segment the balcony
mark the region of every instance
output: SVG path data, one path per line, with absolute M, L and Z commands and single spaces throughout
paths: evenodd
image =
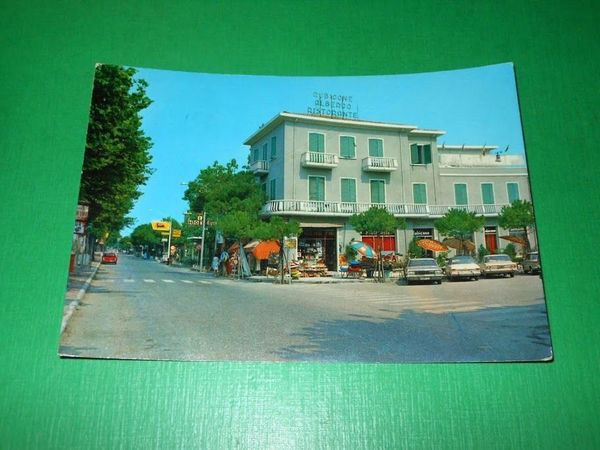
M 398 164 L 397 160 L 395 158 L 387 157 L 367 157 L 362 160 L 362 171 L 379 172 L 392 172 L 397 170 Z
M 330 169 L 334 168 L 338 166 L 339 159 L 337 155 L 333 154 L 314 152 L 306 152 L 301 155 L 301 163 L 303 167 L 319 168 Z
M 474 212 L 478 215 L 489 217 L 497 217 L 504 205 L 497 204 L 491 205 L 470 205 L 466 206 L 388 203 L 383 204 L 361 203 L 353 203 L 299 200 L 272 200 L 263 205 L 261 213 L 266 216 L 275 215 L 312 215 L 345 217 L 364 212 L 374 206 L 383 208 L 397 217 L 410 217 L 437 218 L 441 217 L 451 209 L 463 209 L 469 212 Z
M 269 172 L 270 168 L 270 162 L 265 160 L 259 160 L 252 162 L 250 165 L 250 170 L 255 174 L 266 174 Z

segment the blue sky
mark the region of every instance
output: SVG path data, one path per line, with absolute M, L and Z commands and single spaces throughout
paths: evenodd
M 320 92 L 352 96 L 352 108 L 357 111 L 359 119 L 415 125 L 422 128 L 445 130 L 447 134 L 439 138 L 439 143 L 466 145 L 496 145 L 503 150 L 509 144 L 509 154 L 522 154 L 524 149 L 513 68 L 512 63 L 451 71 L 403 75 L 331 77 L 293 77 L 207 74 L 138 68 L 138 77 L 148 81 L 147 95 L 154 101 L 143 113 L 143 130 L 153 140 L 152 154 L 154 171 L 130 215 L 136 218 L 135 226 L 168 216 L 181 219 L 188 206 L 182 197 L 186 187 L 183 183 L 194 179 L 202 169 L 216 161 L 223 163 L 235 158 L 241 164 L 245 164 L 249 150 L 243 144 L 244 140 L 281 111 L 304 113 L 314 104 L 313 92 Z

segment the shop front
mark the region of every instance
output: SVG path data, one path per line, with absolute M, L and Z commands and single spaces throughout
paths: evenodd
M 485 226 L 484 231 L 485 245 L 487 250 L 492 254 L 497 253 L 498 244 L 497 227 L 493 226 Z
M 426 239 L 434 239 L 434 228 L 413 228 L 413 235 L 415 240 Z M 434 252 L 430 250 L 425 250 L 425 257 L 434 258 Z
M 337 271 L 337 232 L 335 227 L 317 227 L 303 226 L 301 235 L 298 239 L 298 261 L 302 263 L 303 267 L 312 268 L 317 272 L 321 267 L 328 271 Z

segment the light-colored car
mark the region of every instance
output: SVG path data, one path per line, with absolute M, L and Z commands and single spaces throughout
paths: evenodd
M 471 279 L 478 280 L 481 274 L 481 270 L 479 266 L 471 256 L 456 256 L 450 259 L 449 259 L 444 269 L 446 275 L 449 280 L 462 279 Z
M 405 273 L 406 283 L 409 284 L 416 281 L 428 281 L 441 284 L 443 276 L 442 270 L 438 265 L 435 259 L 431 258 L 417 258 L 409 260 L 409 261 L 405 269 Z
M 524 273 L 536 273 L 541 271 L 540 261 L 538 252 L 531 252 L 527 254 L 523 260 L 522 265 Z
M 503 254 L 496 254 L 494 255 L 487 255 L 483 257 L 483 260 L 480 266 L 482 276 L 486 277 L 496 275 L 508 276 L 513 277 L 517 269 L 517 264 L 511 261 L 510 256 Z

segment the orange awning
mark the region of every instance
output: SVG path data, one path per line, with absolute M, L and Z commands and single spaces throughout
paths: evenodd
M 268 259 L 271 253 L 277 253 L 281 250 L 278 242 L 273 240 L 267 241 L 262 241 L 256 245 L 252 251 L 252 253 L 257 259 L 261 260 Z
M 506 236 L 500 236 L 500 239 L 502 239 L 515 243 L 522 245 L 526 245 L 526 241 L 523 239 L 516 236 L 512 236 L 508 235 Z
M 447 246 L 440 242 L 436 240 L 430 239 L 421 239 L 416 242 L 416 244 L 422 248 L 436 252 L 444 252 L 450 250 Z

